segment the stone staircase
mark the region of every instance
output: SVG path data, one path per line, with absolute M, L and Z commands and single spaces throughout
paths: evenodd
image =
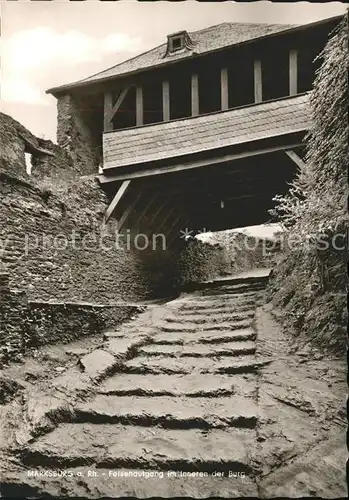
M 140 345 L 106 377 L 101 377 L 94 387 L 94 395 L 79 400 L 70 411 L 58 412 L 50 429 L 44 430 L 32 441 L 17 449 L 17 454 L 23 466 L 30 471 L 37 468 L 70 470 L 73 477 L 61 477 L 56 480 L 45 477 L 26 479 L 26 484 L 39 491 L 58 496 L 70 495 L 97 498 L 103 496 L 135 496 L 141 498 L 156 496 L 192 496 L 196 498 L 217 497 L 258 496 L 256 451 L 258 446 L 257 433 L 259 417 L 258 408 L 258 371 L 261 364 L 256 357 L 256 334 L 254 322 L 255 310 L 266 283 L 265 276 L 252 279 L 221 282 L 209 285 L 166 304 L 166 313 L 150 321 L 147 340 Z M 108 332 L 107 342 L 122 341 L 121 332 Z M 130 481 L 126 473 L 135 474 Z

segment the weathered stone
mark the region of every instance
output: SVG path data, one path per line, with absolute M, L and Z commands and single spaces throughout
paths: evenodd
M 182 332 L 178 333 L 173 332 L 169 333 L 160 333 L 154 336 L 152 340 L 153 344 L 175 344 L 179 343 L 184 344 L 189 344 L 193 343 L 202 344 L 216 343 L 216 344 L 234 341 L 245 341 L 254 340 L 256 336 L 256 332 L 251 328 L 246 328 L 227 332 L 215 331 Z
M 203 374 L 199 377 L 195 375 L 177 376 L 179 375 L 147 375 L 147 376 L 135 374 L 118 374 L 105 380 L 101 385 L 99 389 L 99 393 L 119 395 L 158 396 L 167 396 L 208 397 L 216 397 L 235 394 L 251 396 L 255 392 L 256 386 L 256 382 L 253 377 L 249 382 L 240 376 L 236 375 L 232 376 Z
M 151 357 L 140 356 L 126 362 L 122 370 L 128 373 L 160 374 L 161 373 L 167 374 L 176 373 L 181 373 L 185 374 L 194 372 L 199 373 L 250 373 L 258 370 L 258 364 L 253 356 L 231 357 L 226 358 L 222 357 L 218 360 L 213 360 L 209 358 L 199 358 L 191 357 L 175 359 L 177 358 L 159 357 L 155 358 Z
M 113 369 L 116 364 L 116 360 L 114 356 L 108 352 L 101 349 L 97 349 L 86 355 L 79 360 L 79 364 L 82 368 L 85 373 L 93 379 L 98 378 L 104 376 Z
M 25 461 L 29 466 L 34 459 L 36 464 L 38 459 L 48 467 L 68 467 L 85 465 L 93 463 L 100 467 L 118 468 L 127 467 L 131 464 L 133 468 L 144 468 L 149 469 L 192 471 L 234 470 L 250 472 L 250 456 L 253 452 L 255 438 L 254 431 L 243 429 L 227 430 L 212 430 L 208 433 L 194 429 L 180 431 L 163 429 L 154 429 L 143 427 L 106 424 L 89 424 L 62 424 L 50 434 L 39 438 L 25 454 Z
M 227 342 L 220 345 L 212 344 L 201 345 L 197 344 L 187 344 L 183 346 L 174 344 L 166 345 L 148 345 L 141 347 L 138 351 L 140 355 L 155 356 L 187 357 L 206 357 L 229 356 L 236 356 L 244 354 L 254 354 L 256 348 L 254 342 Z
M 150 398 L 146 397 L 124 397 L 105 395 L 99 395 L 90 402 L 77 405 L 76 409 L 78 422 L 89 422 L 104 423 L 108 422 L 128 424 L 154 426 L 158 425 L 168 428 L 210 428 L 232 426 L 251 428 L 255 426 L 257 419 L 257 409 L 255 404 L 249 399 L 234 395 L 230 398 L 215 398 L 214 400 L 206 398 L 172 398 L 167 396 Z
M 45 492 L 55 498 L 67 496 L 92 499 L 109 498 L 115 497 L 116 492 L 119 497 L 144 499 L 156 496 L 160 498 L 179 498 L 188 497 L 197 499 L 218 498 L 258 498 L 258 493 L 255 479 L 242 472 L 231 473 L 229 478 L 229 472 L 222 472 L 222 476 L 217 473 L 194 473 L 189 477 L 177 470 L 171 471 L 166 471 L 150 469 L 124 469 L 96 468 L 89 466 L 70 469 L 74 477 L 79 477 L 79 481 L 72 481 L 71 477 L 45 478 L 39 478 L 29 477 L 27 471 L 13 470 L 6 471 L 7 481 L 2 483 L 2 491 L 5 498 L 10 497 L 8 492 L 15 493 L 18 498 L 23 496 L 23 491 L 32 488 L 36 492 Z
M 186 323 L 193 323 L 198 324 L 198 328 L 199 327 L 204 324 L 209 323 L 218 323 L 234 321 L 240 321 L 252 318 L 254 317 L 254 311 L 250 309 L 242 312 L 228 311 L 208 314 L 208 311 L 204 314 L 187 314 L 182 317 L 177 314 L 169 315 L 164 319 L 168 323 L 173 323 L 180 324 L 182 321 Z
M 123 358 L 127 356 L 131 351 L 131 349 L 136 347 L 138 345 L 144 340 L 145 336 L 139 335 L 131 336 L 127 338 L 110 338 L 106 343 L 104 348 L 115 356 Z
M 224 331 L 232 331 L 237 329 L 248 328 L 252 325 L 252 320 L 233 320 L 229 322 L 214 323 L 209 321 L 204 324 L 200 325 L 193 323 L 186 322 L 170 323 L 166 324 L 165 321 L 161 329 L 162 331 L 167 332 L 195 332 L 211 330 Z

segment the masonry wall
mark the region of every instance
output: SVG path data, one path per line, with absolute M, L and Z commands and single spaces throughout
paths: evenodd
M 142 252 L 135 252 L 132 247 L 127 248 L 115 240 L 115 228 L 112 221 L 103 229 L 102 219 L 109 202 L 99 185 L 95 175 L 80 176 L 74 160 L 65 149 L 37 138 L 9 116 L 0 114 L 2 148 L 0 155 L 0 267 L 10 272 L 10 286 L 27 293 L 29 300 L 83 301 L 104 304 L 122 300 L 129 302 L 143 300 L 170 293 L 169 266 L 165 265 L 170 258 L 168 252 L 161 252 L 157 258 Z M 55 155 L 33 155 L 33 176 L 26 175 L 24 155 L 26 143 L 22 136 L 27 134 L 29 142 L 39 148 L 44 146 Z M 164 274 L 157 268 L 160 261 L 164 261 Z
M 28 301 L 27 297 L 25 292 L 16 291 L 10 287 L 9 274 L 5 272 L 0 272 L 0 366 L 12 360 L 18 360 L 32 349 L 44 345 L 59 342 L 65 343 L 89 335 L 102 334 L 108 329 L 117 327 L 121 322 L 128 320 L 143 311 L 145 307 L 133 305 L 101 305 L 81 303 L 57 303 Z
M 101 247 L 101 219 L 107 206 L 107 202 L 94 177 L 79 180 L 69 188 L 67 192 L 58 196 L 48 189 L 42 189 L 15 178 L 5 178 L 0 176 L 0 223 L 2 244 L 1 261 L 10 272 L 10 279 L 15 278 L 14 286 L 21 290 L 25 290 L 30 300 L 47 300 L 51 299 L 75 301 L 88 301 L 98 303 L 107 303 L 121 299 L 130 301 L 149 297 L 151 287 L 143 275 L 143 266 L 140 255 L 136 255 L 133 251 L 116 247 L 113 243 L 113 227 L 109 225 L 110 236 L 105 239 L 105 248 Z
M 96 114 L 93 101 L 90 103 L 83 99 L 67 94 L 58 97 L 57 102 L 57 141 L 58 145 L 68 151 L 73 160 L 74 168 L 82 175 L 94 174 L 98 173 L 98 167 L 102 159 L 102 151 L 101 140 L 102 126 L 99 121 L 103 115 L 102 109 Z

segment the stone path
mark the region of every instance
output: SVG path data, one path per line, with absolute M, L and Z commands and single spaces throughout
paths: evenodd
M 107 332 L 103 344 L 81 356 L 77 349 L 78 365 L 74 364 L 50 381 L 44 380 L 22 393 L 23 423 L 16 429 L 9 427 L 3 431 L 9 444 L 3 474 L 6 479 L 2 493 L 7 497 L 44 492 L 53 496 L 77 496 L 88 498 L 130 496 L 142 498 L 157 496 L 226 497 L 271 497 L 269 483 L 274 464 L 271 449 L 260 449 L 267 438 L 273 435 L 272 422 L 259 400 L 271 396 L 260 390 L 260 372 L 271 363 L 270 354 L 258 354 L 258 338 L 256 332 L 256 308 L 266 283 L 266 275 L 228 282 L 183 296 L 161 307 L 151 307 L 135 320 L 115 331 Z M 34 475 L 40 470 L 51 471 L 51 475 Z M 261 475 L 266 465 L 266 481 L 264 485 Z M 11 411 L 19 411 L 13 400 Z M 287 480 L 279 470 L 282 484 Z M 287 492 L 282 493 L 280 485 L 278 495 L 287 496 Z M 342 487 L 338 478 L 338 492 Z

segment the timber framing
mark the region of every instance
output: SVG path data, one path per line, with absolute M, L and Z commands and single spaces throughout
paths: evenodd
M 258 59 L 254 61 L 254 97 L 255 103 L 259 103 L 263 101 L 262 82 L 262 64 L 260 59 Z
M 228 78 L 228 69 L 226 68 L 222 68 L 221 71 L 221 110 L 227 110 L 229 107 L 229 99 Z
M 141 197 L 141 193 L 139 193 L 127 207 L 122 214 L 119 220 L 118 221 L 118 231 L 120 232 L 124 227 L 127 220 L 135 208 Z
M 113 131 L 113 125 L 112 121 L 115 115 L 119 109 L 125 98 L 127 94 L 130 87 L 128 86 L 121 91 L 115 103 L 113 105 L 113 99 L 111 91 L 105 92 L 104 97 L 104 132 Z
M 227 154 L 222 154 L 218 156 L 201 159 L 192 159 L 186 162 L 182 162 L 172 165 L 160 166 L 157 168 L 149 168 L 143 167 L 143 170 L 133 165 L 129 168 L 127 173 L 114 173 L 110 175 L 103 174 L 98 177 L 101 184 L 106 184 L 122 180 L 169 174 L 171 172 L 179 172 L 179 171 L 213 166 L 218 164 L 222 164 L 239 159 L 280 151 L 293 150 L 301 146 L 303 141 L 299 139 L 297 141 L 291 142 L 288 146 L 284 143 L 276 146 L 262 147 L 250 150 L 246 150 L 239 152 Z M 119 166 L 114 172 L 122 169 Z M 157 162 L 151 162 L 150 165 L 152 166 Z
M 301 169 L 303 169 L 306 165 L 305 163 L 298 155 L 293 149 L 289 149 L 291 150 L 285 150 L 286 155 Z
M 236 48 L 247 46 L 251 46 L 257 42 L 279 39 L 280 40 L 296 36 L 300 36 L 310 28 L 314 28 L 329 25 L 334 27 L 342 18 L 342 14 L 324 19 L 312 23 L 289 27 L 281 31 L 269 33 L 262 35 L 257 38 L 248 39 L 231 45 L 230 44 L 217 48 L 208 50 L 196 55 L 196 59 L 201 59 L 212 53 L 220 53 L 225 51 L 231 47 Z M 74 89 L 84 89 L 93 87 L 98 88 L 103 84 L 113 83 L 117 80 L 123 79 L 126 77 L 130 77 L 134 78 L 145 71 L 145 68 L 140 67 L 130 71 L 122 72 L 116 74 L 108 74 L 105 76 L 99 75 L 94 81 L 90 78 L 50 88 L 45 92 L 58 96 Z M 182 59 L 175 59 L 170 58 L 162 59 L 152 65 L 152 69 L 161 68 L 167 69 L 170 66 L 174 67 L 182 63 Z
M 163 81 L 162 84 L 162 94 L 163 114 L 163 121 L 165 122 L 170 120 L 170 86 L 169 81 Z
M 118 190 L 114 196 L 104 215 L 103 220 L 104 224 L 106 224 L 110 218 L 116 207 L 125 193 L 127 189 L 128 189 L 131 182 L 130 180 L 124 180 Z
M 297 94 L 298 90 L 298 51 L 296 50 L 291 50 L 289 53 L 289 92 L 290 96 L 295 95 Z

